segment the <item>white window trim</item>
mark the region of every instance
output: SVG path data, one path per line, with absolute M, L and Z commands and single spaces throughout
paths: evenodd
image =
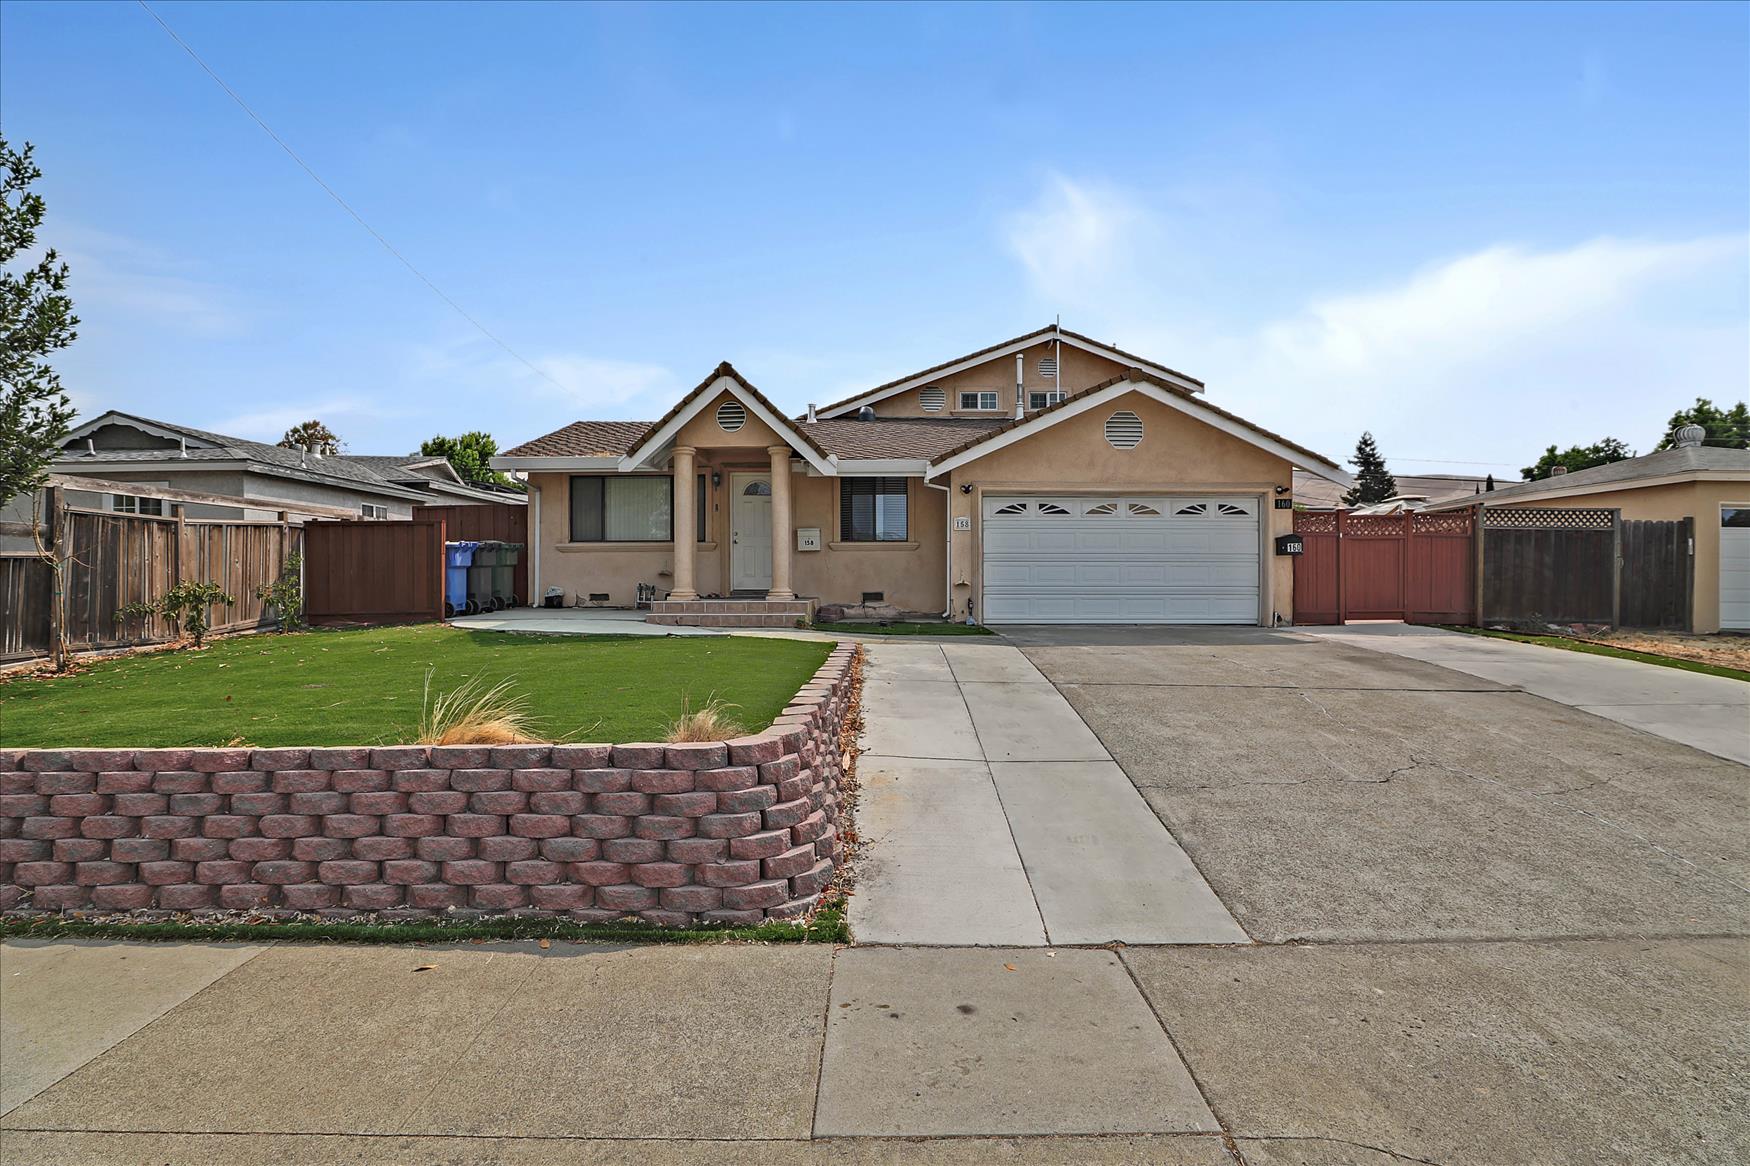
M 957 412 L 999 412 L 1002 408 L 999 390 L 956 390 Z M 987 406 L 981 403 L 970 405 L 966 404 L 966 400 L 969 396 L 980 402 L 988 396 L 992 403 Z
M 1069 394 L 1067 390 L 1053 389 L 1029 389 L 1028 394 L 1028 409 L 1034 411 L 1040 411 L 1067 398 Z M 1044 399 L 1039 405 L 1034 403 L 1035 397 Z

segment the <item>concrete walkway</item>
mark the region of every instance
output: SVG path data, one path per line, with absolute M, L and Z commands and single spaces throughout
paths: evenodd
M 1643 663 L 1425 627 L 1400 624 L 1363 624 L 1326 628 L 1304 628 L 1297 631 L 1376 651 L 1423 661 L 1516 688 L 1744 764 L 1750 764 L 1750 684 L 1731 679 Z
M 1018 649 L 1001 643 L 882 643 L 870 644 L 864 692 L 865 733 L 859 825 L 865 844 L 849 918 L 857 942 L 932 945 L 1019 945 L 1127 943 L 1245 943 L 1248 938 L 1080 715 Z

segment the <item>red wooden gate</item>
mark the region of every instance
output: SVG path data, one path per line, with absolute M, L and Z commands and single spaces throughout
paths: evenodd
M 445 526 L 442 520 L 406 521 L 317 521 L 306 524 L 304 538 L 305 603 L 307 620 L 314 625 L 354 624 L 359 625 L 419 622 L 444 619 L 444 554 Z
M 1305 552 L 1294 561 L 1296 624 L 1337 624 L 1352 620 L 1404 620 L 1411 623 L 1470 623 L 1475 617 L 1475 516 L 1472 510 L 1434 514 L 1356 515 L 1345 512 L 1296 512 L 1295 528 L 1305 544 Z

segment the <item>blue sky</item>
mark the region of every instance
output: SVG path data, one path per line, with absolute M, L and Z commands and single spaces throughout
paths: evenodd
M 580 417 L 656 417 L 724 358 L 787 408 L 834 399 L 1052 320 L 1203 378 L 1212 401 L 1337 457 L 1370 427 L 1396 468 L 1512 473 L 1545 446 L 1613 435 L 1650 450 L 1672 410 L 1697 395 L 1739 400 L 1750 377 L 1750 7 L 1740 4 L 1582 5 L 655 7 L 155 3 L 154 7 L 332 186 L 430 278 L 559 385 L 537 377 L 458 317 L 338 208 L 135 3 L 0 4 L 0 124 L 9 138 L 36 142 L 51 216 L 44 237 L 70 257 L 83 335 L 59 363 L 86 414 L 112 407 L 272 440 L 293 420 L 320 415 L 358 452 L 404 452 L 430 434 L 485 427 L 508 446 Z

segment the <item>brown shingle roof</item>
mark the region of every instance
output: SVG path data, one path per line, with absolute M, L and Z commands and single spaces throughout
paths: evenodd
M 594 457 L 621 456 L 628 452 L 651 427 L 653 423 L 642 421 L 577 421 L 561 429 L 505 450 L 500 456 L 557 457 Z
M 965 361 L 972 360 L 1020 342 L 1054 335 L 1058 335 L 1104 349 L 1126 360 L 1159 368 L 1201 387 L 1203 382 L 1152 360 L 1126 352 L 1111 345 L 1055 325 L 1049 325 L 1038 330 L 999 342 L 982 349 L 947 360 L 929 368 L 900 377 L 873 388 L 861 391 L 840 401 L 821 407 L 817 412 L 825 414 L 907 382 L 928 376 Z
M 686 409 L 689 404 L 706 391 L 721 377 L 729 377 L 770 412 L 777 421 L 824 458 L 828 454 L 796 425 L 788 421 L 779 409 L 729 363 L 725 361 L 721 363 L 693 390 L 688 393 L 660 419 L 649 426 L 646 432 L 635 440 L 627 452 L 637 448 Z
M 843 459 L 893 458 L 932 459 L 969 440 L 1003 427 L 1004 421 L 988 419 L 878 418 L 868 421 L 849 419 L 822 419 L 812 424 L 800 426 L 826 451 Z
M 1069 396 L 1045 409 L 1030 413 L 1021 420 L 1009 420 L 998 424 L 985 433 L 977 436 L 932 458 L 937 463 L 965 452 L 999 434 L 1019 426 L 1030 425 L 1091 395 L 1125 382 L 1144 382 L 1171 393 L 1292 449 L 1325 466 L 1340 469 L 1335 462 L 1279 435 L 1218 407 L 1177 386 L 1167 383 L 1139 368 L 1133 369 Z

